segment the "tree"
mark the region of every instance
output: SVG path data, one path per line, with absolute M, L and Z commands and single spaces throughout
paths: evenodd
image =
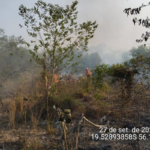
M 42 75 L 45 80 L 47 106 L 47 110 L 48 130 L 49 126 L 49 98 L 53 98 L 55 90 L 54 75 L 57 69 L 67 58 L 66 65 L 70 65 L 70 63 L 74 58 L 74 52 L 79 49 L 86 51 L 89 40 L 94 36 L 95 31 L 98 26 L 96 21 L 92 22 L 88 21 L 78 25 L 76 20 L 78 12 L 76 11 L 76 7 L 79 1 L 74 1 L 70 6 L 68 5 L 64 8 L 58 5 L 54 5 L 49 3 L 42 2 L 44 1 L 39 0 L 32 9 L 26 8 L 23 4 L 19 8 L 19 14 L 24 20 L 24 24 L 27 30 L 27 33 L 32 37 L 37 39 L 34 41 L 30 41 L 31 43 L 35 43 L 33 50 L 29 50 L 35 60 L 41 65 L 43 66 L 43 73 Z M 39 57 L 38 49 L 40 51 L 43 47 L 42 51 L 43 57 Z M 52 75 L 48 78 L 47 70 L 51 70 L 50 71 Z M 29 46 L 31 44 L 25 43 Z M 49 87 L 49 83 L 51 86 Z M 22 25 L 19 26 L 22 27 Z
M 31 41 L 31 43 L 36 43 L 34 46 L 33 50 L 29 50 L 33 57 L 37 62 L 43 66 L 44 77 L 45 75 L 46 77 L 47 68 L 50 68 L 51 73 L 52 71 L 52 76 L 51 81 L 53 84 L 53 76 L 55 73 L 57 67 L 61 64 L 62 64 L 65 59 L 69 59 L 66 61 L 66 65 L 70 65 L 70 63 L 74 58 L 74 52 L 79 49 L 82 50 L 87 50 L 87 46 L 89 41 L 94 35 L 95 30 L 98 26 L 96 23 L 96 21 L 92 22 L 91 21 L 85 22 L 79 25 L 78 25 L 76 21 L 78 12 L 76 11 L 78 2 L 76 1 L 73 2 L 71 6 L 67 5 L 66 8 L 61 7 L 58 5 L 53 5 L 49 3 L 47 5 L 44 1 L 39 0 L 35 5 L 33 8 L 29 9 L 22 5 L 19 8 L 19 14 L 24 20 L 24 24 L 27 29 L 28 34 L 32 37 L 34 38 L 38 38 L 39 39 L 35 41 Z M 44 57 L 40 58 L 37 51 L 41 49 L 39 48 L 43 48 L 43 56 Z M 30 46 L 29 42 L 27 45 Z M 19 26 L 22 27 L 22 25 Z
M 137 69 L 133 68 L 129 68 L 131 67 L 127 64 L 125 63 L 121 64 L 113 64 L 109 69 L 108 74 L 112 76 L 114 79 L 114 81 L 117 80 L 121 83 L 121 89 L 120 87 L 122 94 L 121 94 L 123 99 L 124 97 L 125 99 L 125 90 L 128 93 L 126 98 L 130 98 L 131 97 L 131 93 L 133 88 L 134 80 L 134 76 L 139 73 Z
M 135 58 L 140 55 L 141 55 L 145 58 L 150 56 L 150 48 L 148 47 L 146 47 L 142 45 L 140 46 L 137 47 L 139 48 L 133 48 L 129 51 L 132 57 Z
M 149 48 L 145 48 L 142 46 L 141 46 L 136 49 L 132 49 L 131 52 L 131 53 L 133 57 L 130 61 L 129 63 L 135 68 L 137 68 L 140 73 L 142 74 L 142 79 L 143 77 L 145 83 L 147 81 L 148 86 L 147 90 L 149 87 L 149 67 L 150 61 Z M 126 16 L 131 15 L 135 15 L 140 14 L 141 10 L 145 7 L 149 6 L 150 5 L 150 1 L 149 3 L 145 5 L 143 4 L 137 8 L 128 8 L 124 9 L 124 12 L 128 15 Z M 149 29 L 150 27 L 150 19 L 148 17 L 145 19 L 141 19 L 143 18 L 137 19 L 136 17 L 132 20 L 135 26 L 135 24 L 141 25 L 146 28 Z M 144 35 L 144 32 L 141 36 L 141 38 L 136 40 L 136 42 L 140 42 L 139 43 L 144 41 L 147 42 L 150 37 L 150 32 L 146 31 Z M 146 46 L 146 44 L 143 45 Z
M 124 12 L 128 15 L 126 16 L 131 15 L 135 15 L 140 14 L 141 10 L 145 7 L 150 5 L 150 1 L 147 5 L 142 4 L 141 6 L 137 8 L 133 8 L 132 10 L 132 8 L 128 8 L 124 9 Z M 145 19 L 141 19 L 143 18 L 137 19 L 136 17 L 134 18 L 133 19 L 134 26 L 137 22 L 139 25 L 145 26 L 143 27 L 147 28 L 150 28 L 150 19 L 148 17 Z M 150 32 L 145 31 L 147 32 L 145 34 L 143 33 L 141 37 L 141 39 L 137 39 L 136 42 L 140 42 L 147 41 L 148 40 L 150 36 Z

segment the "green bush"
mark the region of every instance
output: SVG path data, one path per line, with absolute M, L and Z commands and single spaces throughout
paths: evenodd
M 105 76 L 106 78 L 109 67 L 107 64 L 103 64 L 98 66 L 92 71 L 92 76 L 93 74 L 92 78 L 92 82 L 95 88 L 102 88 L 103 86 L 103 80 Z
M 61 106 L 62 108 L 60 109 L 71 109 L 73 111 L 79 106 L 79 102 L 73 97 L 68 95 L 67 97 L 66 95 L 66 99 L 65 97 L 61 102 Z

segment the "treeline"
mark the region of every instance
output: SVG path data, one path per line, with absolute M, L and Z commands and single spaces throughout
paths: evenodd
M 85 74 L 85 68 L 87 67 L 91 70 L 95 69 L 94 68 L 102 63 L 101 58 L 97 52 L 93 53 L 83 52 L 85 53 L 79 52 L 78 52 L 74 55 L 76 55 L 75 60 L 74 58 L 73 62 L 77 62 L 77 64 L 71 67 L 71 71 L 76 74 Z M 76 57 L 80 54 L 81 55 L 82 53 L 82 57 L 78 57 L 80 58 Z
M 29 49 L 24 47 L 26 46 L 24 44 L 25 42 L 20 35 L 20 37 L 12 36 L 8 36 L 4 34 L 4 30 L 1 29 L 0 38 L 0 65 L 1 63 L 0 72 L 0 83 L 4 82 L 7 78 L 14 78 L 12 77 L 18 78 L 18 76 L 21 72 L 26 71 L 33 71 L 38 64 L 36 63 L 29 52 Z M 77 64 L 75 65 L 74 65 L 67 69 L 67 71 L 72 70 L 75 72 L 81 72 L 85 71 L 85 68 L 88 67 L 93 70 L 95 66 L 100 65 L 101 61 L 101 59 L 98 53 L 92 53 L 88 54 L 88 52 L 84 52 L 84 53 L 80 51 L 75 52 L 75 58 L 72 62 Z M 61 71 L 65 70 L 65 66 L 62 65 L 58 67 L 62 68 L 61 69 Z M 78 55 L 81 55 L 81 57 L 78 57 Z
M 33 61 L 31 64 L 31 60 L 32 58 L 29 52 L 28 53 L 28 49 L 23 46 L 24 42 L 22 38 L 21 37 L 9 36 L 4 35 L 0 37 L 0 60 L 1 68 L 0 66 L 1 82 L 8 76 L 11 75 L 17 75 L 17 72 L 25 71 L 26 70 L 33 67 Z
M 9 36 L 5 35 L 4 30 L 1 29 L 0 32 L 0 85 L 1 89 L 0 92 L 2 92 L 1 96 L 4 95 L 2 96 L 8 97 L 14 94 L 23 82 L 27 82 L 28 79 L 31 78 L 30 74 L 34 74 L 33 72 L 37 69 L 37 65 L 34 60 L 32 61 L 31 62 L 32 58 L 27 48 L 25 48 L 24 43 L 24 41 L 21 36 L 19 37 L 13 36 Z

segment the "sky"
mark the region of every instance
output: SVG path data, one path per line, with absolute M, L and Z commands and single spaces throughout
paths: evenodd
M 141 6 L 143 2 L 143 4 L 148 4 L 149 0 L 78 0 L 78 4 L 77 9 L 79 13 L 78 14 L 78 23 L 80 23 L 88 21 L 94 21 L 96 20 L 98 24 L 98 28 L 95 32 L 94 38 L 90 40 L 89 45 L 89 47 L 104 45 L 114 52 L 122 52 L 129 51 L 131 48 L 136 47 L 141 44 L 137 43 L 136 44 L 136 39 L 138 39 L 142 36 L 140 35 L 146 31 L 147 31 L 144 27 L 136 25 L 134 26 L 132 20 L 134 17 L 141 18 L 146 18 L 150 12 L 150 6 L 148 7 L 143 8 L 140 15 L 134 16 L 128 16 L 122 11 L 126 8 L 130 8 L 128 7 L 135 8 Z M 22 4 L 28 8 L 32 8 L 37 1 L 38 0 L 0 0 L 0 28 L 4 29 L 6 34 L 10 36 L 11 35 L 20 36 L 20 35 L 26 40 L 30 39 L 29 38 L 26 32 L 26 30 L 19 27 L 19 24 L 23 24 L 23 20 L 21 16 L 19 16 L 18 11 L 19 13 L 18 7 Z M 57 4 L 64 7 L 64 6 L 72 4 L 72 0 L 43 0 L 43 1 L 48 3 Z M 148 41 L 147 44 L 149 44 Z

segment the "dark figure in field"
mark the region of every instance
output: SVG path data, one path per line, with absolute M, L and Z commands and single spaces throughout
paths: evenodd
M 91 73 L 90 71 L 87 67 L 86 69 L 86 73 L 87 81 L 86 86 L 88 90 L 89 88 L 90 79 Z

